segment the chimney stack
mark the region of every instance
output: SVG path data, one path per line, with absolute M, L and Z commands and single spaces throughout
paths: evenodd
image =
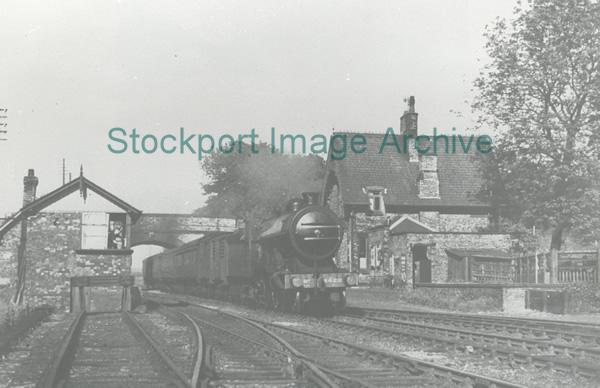
M 36 193 L 38 182 L 38 178 L 35 176 L 34 169 L 29 169 L 27 176 L 25 176 L 23 180 L 24 184 L 23 206 L 25 206 L 32 202 L 36 199 Z
M 419 156 L 419 168 L 418 191 L 419 198 L 424 199 L 440 198 L 439 187 L 439 183 L 437 163 L 437 156 L 433 154 L 425 154 Z
M 408 100 L 408 108 L 401 117 L 400 122 L 400 132 L 404 139 L 404 135 L 409 136 L 407 144 L 408 150 L 409 161 L 414 163 L 418 162 L 419 158 L 418 152 L 415 148 L 415 139 L 418 135 L 418 115 L 415 111 L 415 100 L 414 96 L 410 96 Z M 404 141 L 401 143 L 404 144 Z
M 402 134 L 406 133 L 412 135 L 416 137 L 418 133 L 418 126 L 417 128 L 418 120 L 418 115 L 415 111 L 415 96 L 410 96 L 408 100 L 408 110 L 404 112 L 405 113 L 401 116 L 400 129 Z

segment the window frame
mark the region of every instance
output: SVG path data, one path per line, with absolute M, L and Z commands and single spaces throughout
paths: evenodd
M 79 249 L 75 249 L 75 254 L 96 255 L 130 255 L 134 252 L 129 246 L 129 218 L 127 213 L 119 212 L 108 212 L 95 211 L 91 212 L 81 212 L 80 236 Z M 115 222 L 115 218 L 120 218 L 123 223 L 123 229 L 122 234 L 123 244 L 122 248 L 110 248 L 109 238 L 111 221 Z M 103 232 L 95 236 L 104 238 L 104 243 L 102 247 L 97 244 L 88 244 L 89 237 L 94 235 L 86 234 L 86 229 L 89 233 L 89 228 L 86 226 L 104 227 Z M 85 217 L 92 219 L 91 222 L 99 222 L 93 220 L 94 216 L 99 218 L 100 213 L 104 216 L 104 222 L 95 224 L 88 221 Z

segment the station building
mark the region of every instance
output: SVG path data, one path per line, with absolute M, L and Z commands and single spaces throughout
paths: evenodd
M 3 303 L 11 302 L 24 305 L 35 306 L 43 304 L 51 305 L 60 310 L 68 310 L 70 299 L 70 278 L 80 276 L 130 276 L 132 253 L 130 241 L 131 227 L 141 215 L 141 211 L 81 175 L 77 178 L 38 198 L 37 193 L 38 179 L 31 168 L 24 178 L 23 207 L 10 217 L 0 222 L 0 297 Z M 53 209 L 56 204 L 77 191 L 84 200 L 93 193 L 95 202 L 101 199 L 103 205 L 94 211 L 80 210 L 67 211 Z
M 510 234 L 496 232 L 494 228 L 495 211 L 489 203 L 482 202 L 478 196 L 483 184 L 480 158 L 487 157 L 477 151 L 449 153 L 442 152 L 421 154 L 411 145 L 406 153 L 397 152 L 393 147 L 386 147 L 380 152 L 385 133 L 362 133 L 367 140 L 366 151 L 362 153 L 350 153 L 340 161 L 328 156 L 326 177 L 322 192 L 323 201 L 345 221 L 345 236 L 336 259 L 341 268 L 373 276 L 391 276 L 397 284 L 436 283 L 471 281 L 476 277 L 481 281 L 497 281 L 512 259 L 509 252 L 514 241 Z M 411 96 L 407 111 L 402 115 L 398 144 L 402 144 L 404 134 L 410 134 L 412 143 L 419 132 L 414 100 Z M 486 269 L 497 274 L 487 277 Z M 464 260 L 469 262 L 466 272 Z
M 19 305 L 38 306 L 44 304 L 53 306 L 58 310 L 73 310 L 74 304 L 84 300 L 86 308 L 100 308 L 100 301 L 110 309 L 119 307 L 124 300 L 118 299 L 120 289 L 125 292 L 131 285 L 131 272 L 134 247 L 142 245 L 151 245 L 167 249 L 178 247 L 209 232 L 233 232 L 243 227 L 240 219 L 198 217 L 191 214 L 161 213 L 145 213 L 84 176 L 82 171 L 78 177 L 43 195 L 38 196 L 38 180 L 32 168 L 24 178 L 23 207 L 9 217 L 0 220 L 0 305 L 12 302 Z M 115 296 L 106 299 L 102 294 Z

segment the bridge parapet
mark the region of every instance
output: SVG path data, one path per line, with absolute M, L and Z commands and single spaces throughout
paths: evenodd
M 166 248 L 174 248 L 182 245 L 209 232 L 215 232 L 219 231 L 232 232 L 243 227 L 243 221 L 231 218 L 217 218 L 201 217 L 183 214 L 144 213 L 131 228 L 131 247 L 144 244 L 152 244 L 162 246 Z

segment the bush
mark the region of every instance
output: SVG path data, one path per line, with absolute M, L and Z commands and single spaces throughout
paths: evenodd
M 568 299 L 566 312 L 571 313 L 596 313 L 600 312 L 600 284 L 590 283 L 577 283 L 573 284 L 569 284 L 566 288 Z

